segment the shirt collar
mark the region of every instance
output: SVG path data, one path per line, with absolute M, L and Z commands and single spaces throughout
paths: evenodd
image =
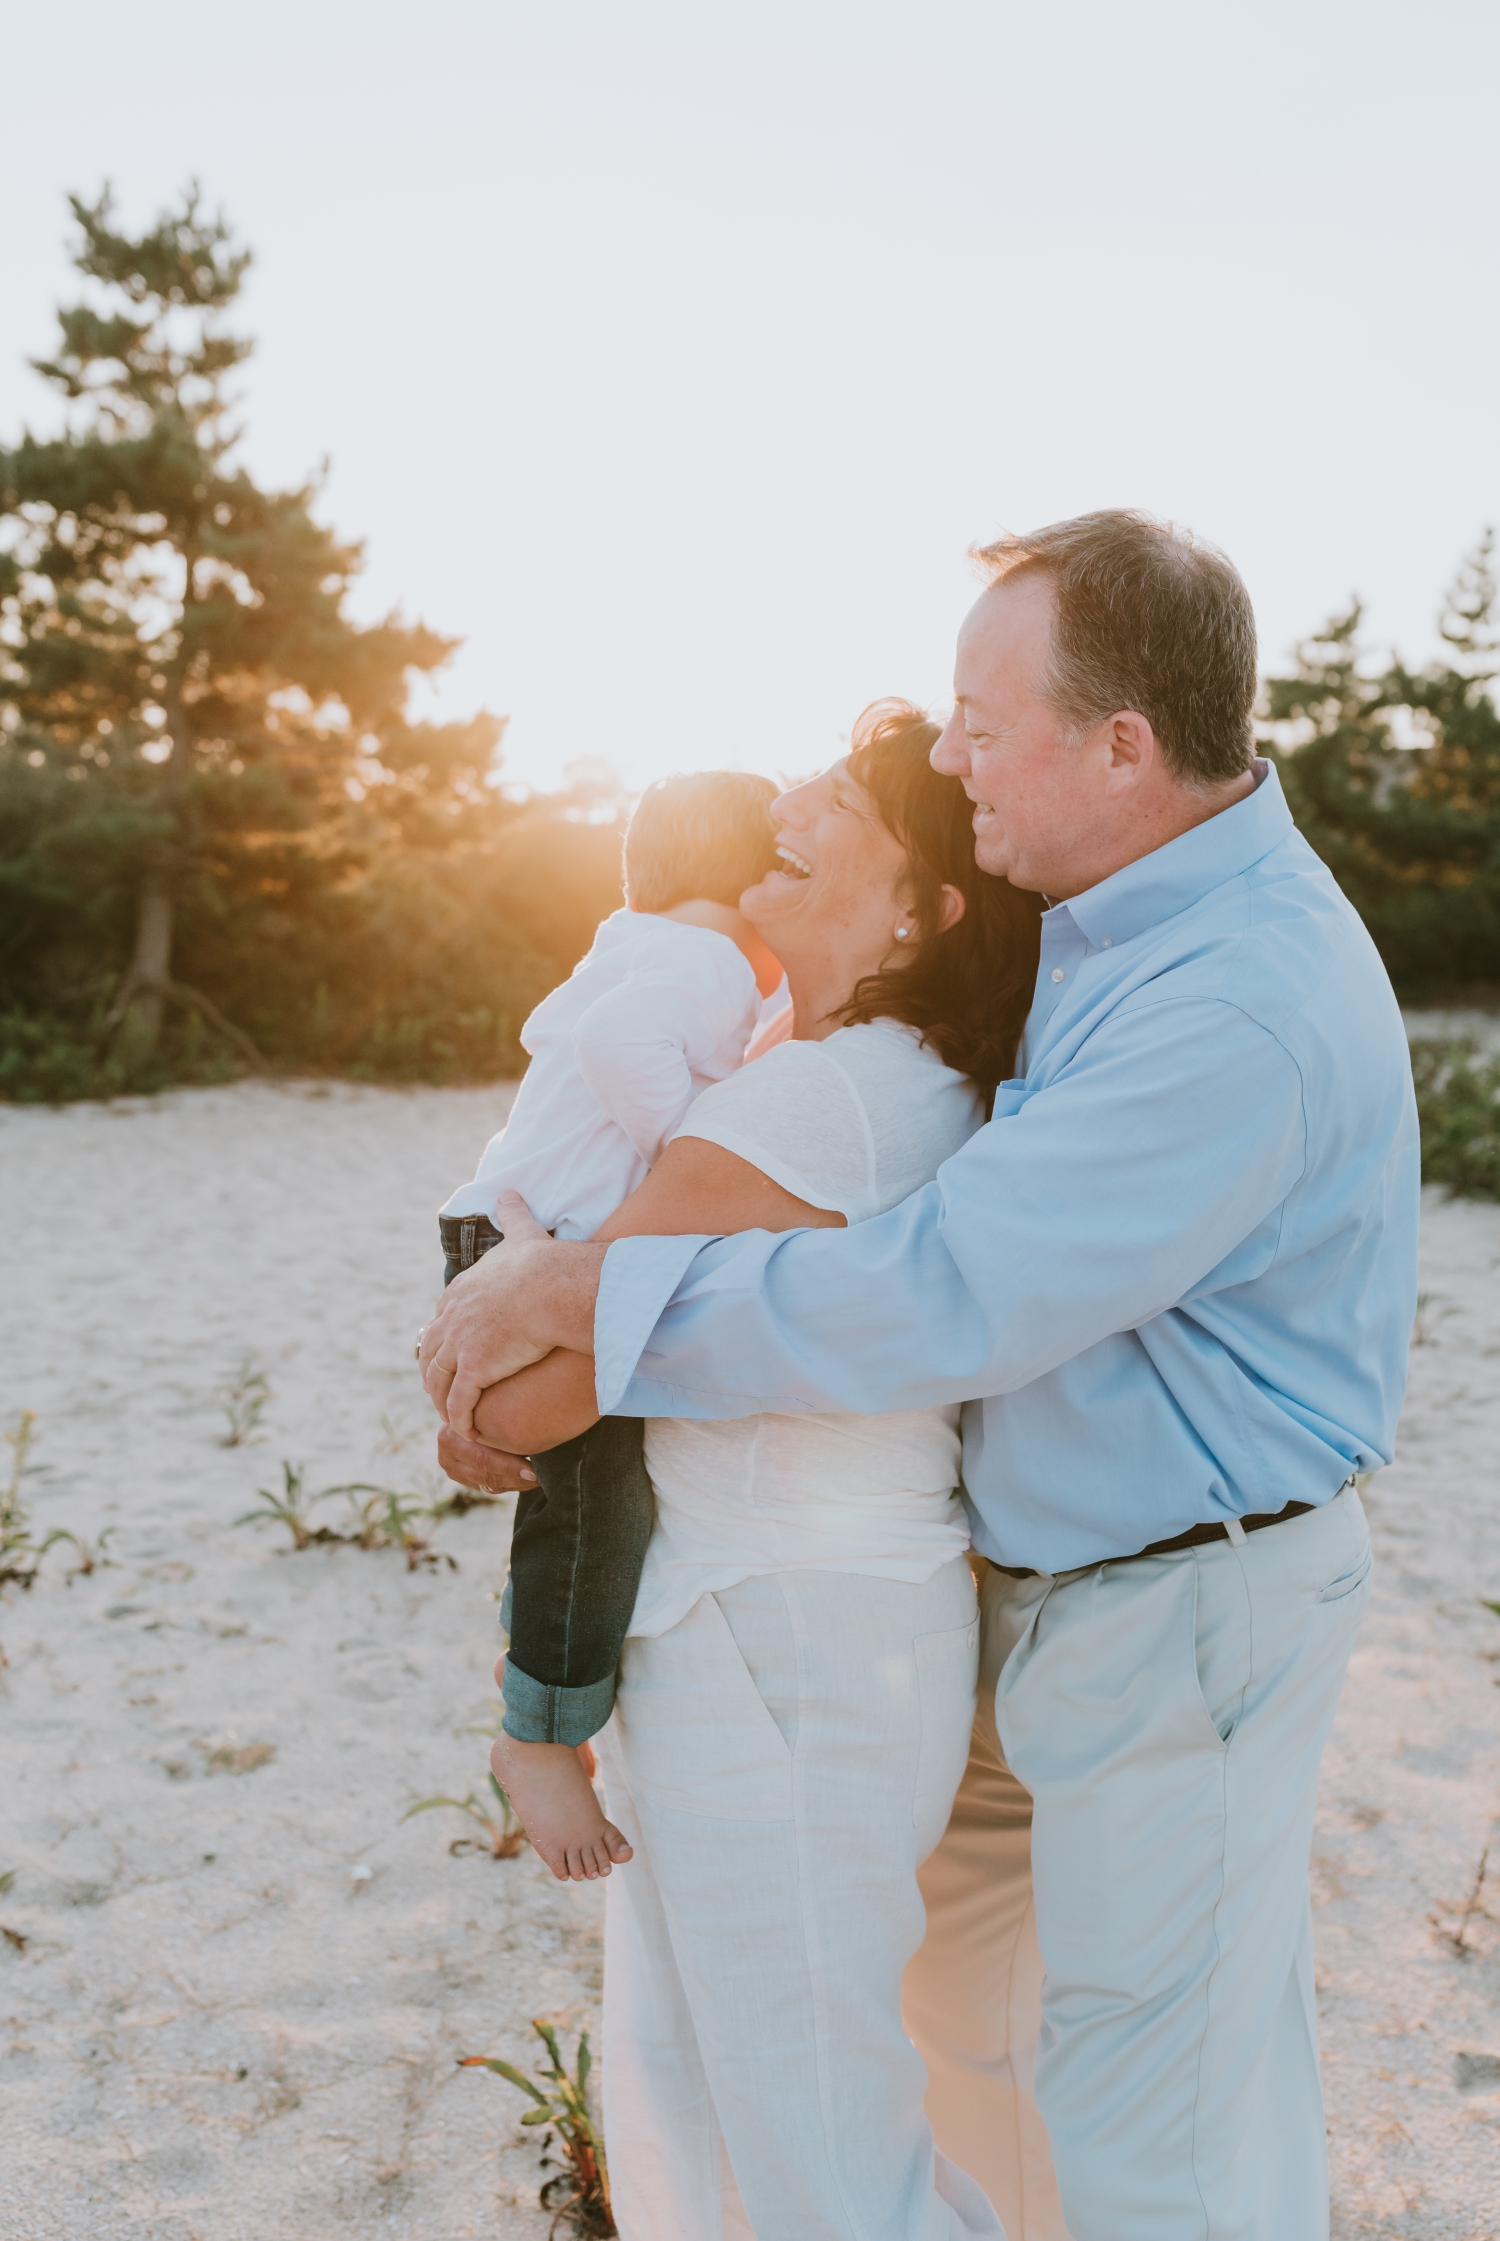
M 1252 793 L 1055 909 L 1068 912 L 1092 946 L 1108 939 L 1111 946 L 1133 937 L 1191 907 L 1211 891 L 1243 873 L 1283 841 L 1294 828 L 1277 773 L 1268 761 L 1257 758 L 1253 766 L 1257 783 Z

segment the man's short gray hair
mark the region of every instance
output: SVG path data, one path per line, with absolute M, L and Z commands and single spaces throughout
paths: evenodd
M 1120 711 L 1135 711 L 1150 722 L 1172 774 L 1186 786 L 1205 787 L 1224 783 L 1248 771 L 1255 751 L 1251 713 L 1257 689 L 1257 644 L 1253 609 L 1243 580 L 1224 554 L 1188 533 L 1141 512 L 1109 509 L 1070 519 L 1028 534 L 1003 537 L 974 552 L 994 583 L 1040 573 L 1053 584 L 1056 604 L 1051 656 L 1039 690 L 1080 734 Z

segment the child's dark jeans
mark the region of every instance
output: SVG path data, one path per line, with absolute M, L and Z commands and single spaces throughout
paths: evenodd
M 501 1618 L 510 1635 L 504 1688 L 506 1732 L 519 1740 L 579 1744 L 606 1724 L 614 1701 L 616 1673 L 654 1520 L 654 1499 L 643 1459 L 643 1421 L 606 1416 L 579 1437 L 529 1458 L 538 1484 L 519 1493 Z M 502 1237 L 483 1215 L 441 1218 L 447 1284 Z

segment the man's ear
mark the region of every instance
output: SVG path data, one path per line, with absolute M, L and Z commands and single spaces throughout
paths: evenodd
M 937 932 L 946 932 L 959 923 L 965 914 L 966 902 L 963 893 L 953 885 L 945 883 L 940 891 Z
M 1117 711 L 1102 728 L 1108 755 L 1106 794 L 1115 795 L 1134 789 L 1152 774 L 1160 758 L 1159 744 L 1148 720 L 1136 711 Z

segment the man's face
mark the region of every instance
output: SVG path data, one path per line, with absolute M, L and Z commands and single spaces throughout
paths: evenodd
M 959 777 L 974 803 L 975 858 L 980 868 L 1031 892 L 1060 895 L 1078 891 L 1068 871 L 1086 851 L 1101 809 L 1099 770 L 1086 742 L 1072 743 L 1063 720 L 1036 690 L 1048 667 L 1054 595 L 1046 577 L 1030 575 L 986 590 L 966 618 L 959 637 L 955 669 L 955 710 L 930 758 L 936 770 Z

